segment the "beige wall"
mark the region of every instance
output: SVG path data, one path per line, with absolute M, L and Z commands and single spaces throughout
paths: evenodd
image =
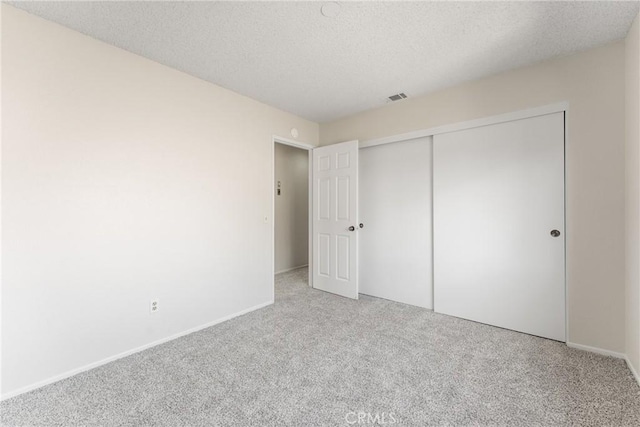
M 2 392 L 5 397 L 118 355 L 265 304 L 273 300 L 272 183 L 272 134 L 286 135 L 296 126 L 302 140 L 313 143 L 318 141 L 318 125 L 2 4 L 2 342 Z M 160 312 L 149 315 L 150 299 L 160 298 Z
M 565 101 L 570 103 L 568 115 L 568 139 L 566 148 L 567 198 L 567 253 L 569 341 L 616 352 L 625 352 L 624 217 L 624 181 L 625 47 L 621 41 L 597 49 L 501 74 L 420 97 L 413 98 L 320 126 L 321 145 L 354 139 L 365 140 Z
M 308 161 L 309 151 L 281 144 L 275 144 L 275 179 L 274 188 L 276 188 L 275 203 L 275 273 L 303 266 L 308 265 L 308 205 L 309 201 L 308 192 L 308 178 L 309 166 Z M 277 185 L 279 181 L 281 194 L 277 196 Z
M 627 356 L 636 373 L 640 373 L 640 222 L 640 58 L 640 14 L 636 19 L 626 39 L 626 204 L 626 306 L 626 350 Z

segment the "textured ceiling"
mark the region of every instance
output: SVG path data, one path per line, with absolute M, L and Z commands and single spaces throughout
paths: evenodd
M 12 5 L 127 50 L 311 120 L 324 122 L 383 105 L 387 96 L 401 92 L 413 97 L 470 80 L 555 57 L 573 53 L 623 38 L 640 8 L 637 2 L 339 2 L 339 16 L 328 18 L 321 14 L 322 2 L 8 2 Z

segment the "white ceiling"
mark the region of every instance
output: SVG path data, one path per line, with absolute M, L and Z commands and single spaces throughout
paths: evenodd
M 640 2 L 340 2 L 340 15 L 332 18 L 324 17 L 320 11 L 324 2 L 7 2 L 17 7 L 127 50 L 311 120 L 324 122 L 383 105 L 387 96 L 401 92 L 413 97 L 460 83 L 551 58 L 573 53 L 623 38 L 639 10 Z

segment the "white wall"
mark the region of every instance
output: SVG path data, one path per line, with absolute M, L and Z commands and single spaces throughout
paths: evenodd
M 291 127 L 299 128 L 301 140 L 317 143 L 317 125 L 2 4 L 2 265 L 2 394 L 6 396 L 53 377 L 273 300 L 271 219 L 272 205 L 272 134 L 287 135 Z M 149 300 L 160 298 L 160 312 L 149 315 Z
M 567 210 L 568 341 L 616 352 L 625 352 L 624 201 L 625 55 L 624 42 L 618 42 L 568 57 L 553 60 L 468 83 L 420 97 L 412 98 L 329 123 L 320 124 L 321 145 L 352 139 L 364 140 L 398 134 L 565 101 L 570 103 L 567 119 L 568 139 L 566 147 Z
M 640 21 L 640 14 L 636 19 L 626 39 L 626 205 L 626 334 L 626 351 L 628 359 L 635 370 L 636 375 L 640 374 L 640 228 Z
M 275 269 L 276 273 L 307 265 L 308 261 L 308 215 L 309 197 L 308 193 L 309 151 L 281 144 L 275 144 L 275 179 L 274 188 L 276 188 L 275 203 Z M 280 181 L 281 194 L 277 196 L 277 185 Z

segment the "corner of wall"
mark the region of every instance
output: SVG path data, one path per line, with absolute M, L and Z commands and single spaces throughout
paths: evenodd
M 636 379 L 640 384 L 640 378 L 638 374 L 640 370 L 640 13 L 636 18 L 625 40 L 625 171 L 625 247 L 626 251 L 625 278 L 625 326 L 626 360 Z

